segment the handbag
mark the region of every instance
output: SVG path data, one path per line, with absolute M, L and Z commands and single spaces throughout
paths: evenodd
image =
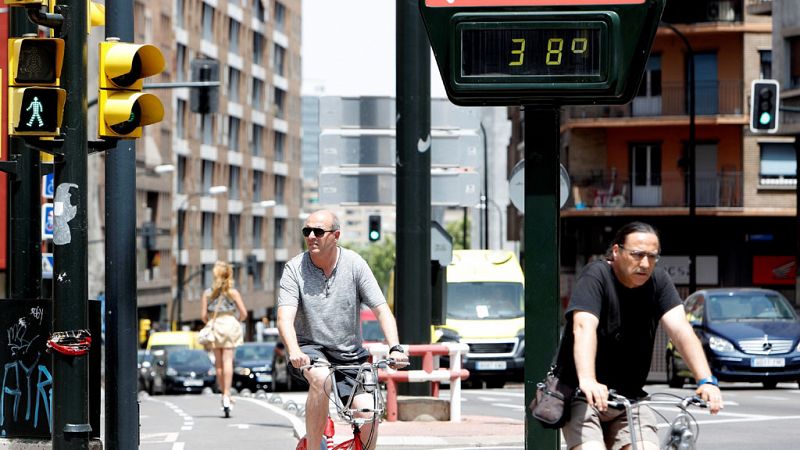
M 574 394 L 575 388 L 569 385 L 559 378 L 560 368 L 559 364 L 562 360 L 562 349 L 572 347 L 563 343 L 567 331 L 565 326 L 554 360 L 543 381 L 537 384 L 536 393 L 529 406 L 532 415 L 544 428 L 555 429 L 562 428 L 570 418 L 571 404 Z
M 207 347 L 214 344 L 216 337 L 213 329 L 215 320 L 217 317 L 218 312 L 215 311 L 211 320 L 209 320 L 199 332 L 198 335 L 197 340 L 200 345 Z
M 557 366 L 552 366 L 542 382 L 538 383 L 534 399 L 531 402 L 530 407 L 532 416 L 540 422 L 544 428 L 562 428 L 570 418 L 571 403 L 574 392 L 574 388 L 561 381 L 556 374 Z

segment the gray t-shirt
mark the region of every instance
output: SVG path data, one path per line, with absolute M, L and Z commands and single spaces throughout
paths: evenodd
M 298 308 L 294 324 L 299 344 L 317 344 L 339 352 L 346 358 L 354 357 L 362 354 L 362 339 L 360 329 L 360 309 L 362 303 L 372 309 L 387 302 L 384 297 L 372 272 L 364 259 L 358 254 L 350 250 L 339 247 L 340 253 L 339 259 L 330 278 L 326 278 L 323 271 L 312 263 L 309 253 L 305 252 L 295 257 L 286 264 L 281 279 L 278 306 L 292 306 Z

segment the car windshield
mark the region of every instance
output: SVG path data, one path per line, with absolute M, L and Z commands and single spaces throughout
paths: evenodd
M 722 322 L 751 321 L 795 321 L 797 317 L 793 309 L 784 298 L 776 293 L 752 292 L 754 293 L 735 293 L 709 296 L 708 301 L 708 316 L 711 321 Z
M 523 316 L 524 290 L 521 283 L 509 282 L 460 282 L 458 283 L 448 283 L 447 292 L 447 317 L 453 319 L 468 320 L 483 319 L 481 320 L 518 318 Z
M 385 337 L 378 321 L 376 320 L 362 320 L 361 323 L 362 338 L 364 341 L 377 342 L 381 342 L 385 341 Z
M 210 360 L 206 352 L 202 350 L 185 350 L 181 351 L 168 352 L 167 357 L 169 366 L 176 367 L 204 367 L 212 365 Z
M 271 360 L 274 352 L 275 346 L 274 342 L 269 344 L 253 345 L 246 345 L 237 347 L 235 355 L 235 359 L 239 361 L 254 360 Z

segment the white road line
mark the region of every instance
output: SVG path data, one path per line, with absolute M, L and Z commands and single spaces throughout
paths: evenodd
M 697 423 L 700 425 L 710 425 L 727 423 L 750 422 L 770 421 L 779 420 L 796 420 L 800 419 L 800 416 L 760 416 L 756 417 L 735 419 L 707 420 L 699 421 Z
M 299 437 L 305 435 L 305 422 L 295 415 L 288 412 L 278 407 L 261 400 L 244 397 L 240 397 L 239 400 L 249 402 L 255 404 L 271 411 L 289 420 L 298 436 Z
M 772 401 L 785 401 L 789 399 L 783 397 L 769 396 L 758 395 L 758 396 L 753 397 L 756 399 Z
M 183 442 L 175 442 L 172 447 L 172 450 L 183 450 L 185 445 L 185 443 Z

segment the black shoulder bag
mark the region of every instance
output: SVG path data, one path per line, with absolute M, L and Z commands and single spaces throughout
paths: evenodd
M 570 345 L 565 345 L 565 337 L 570 322 L 568 321 L 562 333 L 559 345 L 550 368 L 543 381 L 538 383 L 535 395 L 529 406 L 532 416 L 539 421 L 544 428 L 557 429 L 562 428 L 570 418 L 571 404 L 575 389 L 559 378 L 562 361 L 561 354 L 564 349 L 571 350 Z

